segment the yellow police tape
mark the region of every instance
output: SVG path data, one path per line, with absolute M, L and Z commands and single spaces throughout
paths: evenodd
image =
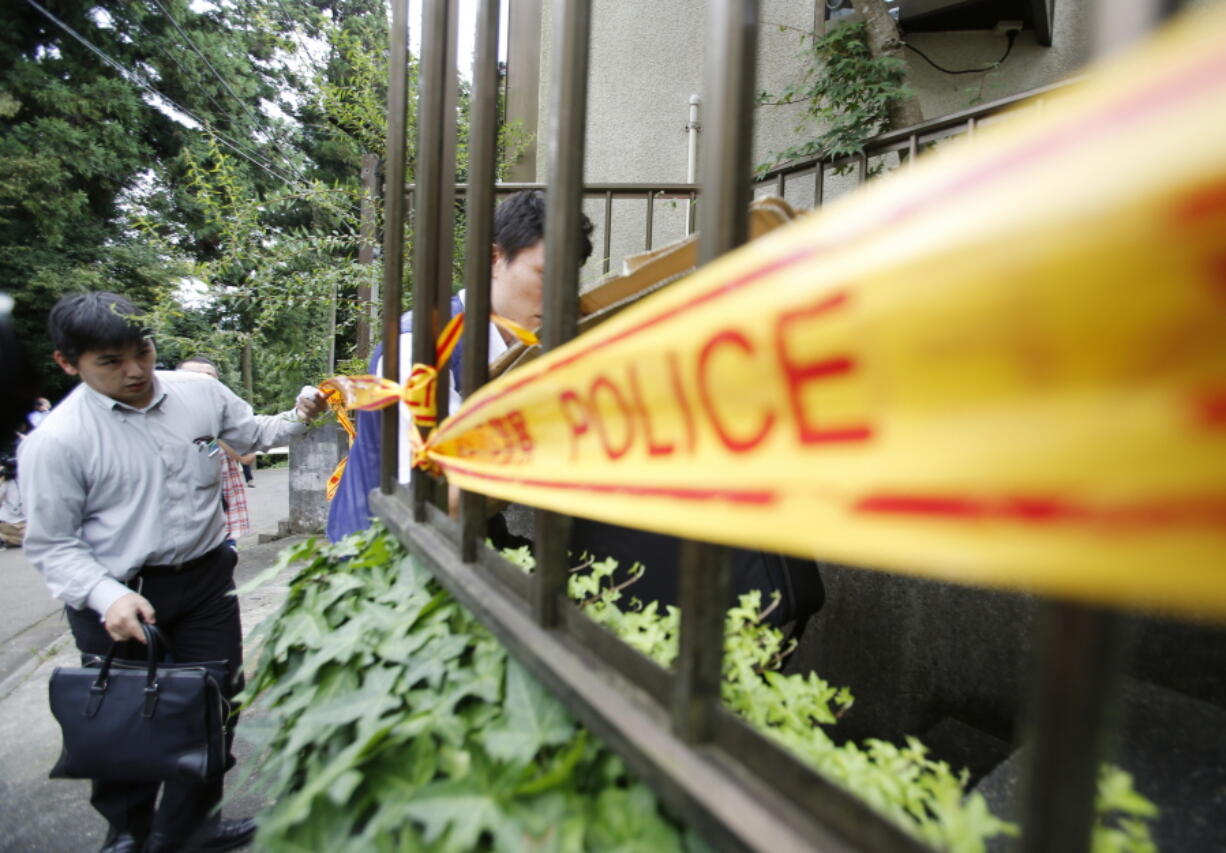
M 1138 52 L 1100 68 L 1066 98 L 946 150 L 721 258 L 579 338 L 478 391 L 430 437 L 418 455 L 464 489 L 577 515 L 690 537 L 934 577 L 1079 599 L 1221 617 L 1226 615 L 1226 49 L 1226 7 L 1179 22 Z

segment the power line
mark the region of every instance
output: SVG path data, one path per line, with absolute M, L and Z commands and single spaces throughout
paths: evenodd
M 169 12 L 160 0 L 153 0 L 154 4 L 158 7 L 187 44 L 200 58 L 221 84 L 226 91 L 237 101 L 239 105 L 252 121 L 255 126 L 259 126 L 260 122 L 251 111 L 242 98 L 238 96 L 209 60 Z
M 244 101 L 233 90 L 217 69 L 212 65 L 199 48 L 173 17 L 167 8 L 158 0 L 154 2 L 192 49 L 202 60 L 230 95 L 236 99 L 252 120 L 258 124 L 258 120 L 247 107 Z M 280 0 L 276 0 L 278 6 L 286 17 L 296 40 L 312 63 L 319 64 L 317 60 L 297 35 L 297 31 L 292 28 L 292 18 Z M 331 125 L 323 125 L 298 119 L 300 124 L 331 132 L 338 129 Z M 164 53 L 171 58 L 172 62 L 186 75 L 187 71 L 182 64 L 165 49 L 161 48 Z M 204 94 L 209 100 L 223 115 L 226 111 L 205 89 Z M 285 165 L 301 179 L 307 180 L 306 176 L 286 160 Z M 285 144 L 284 137 L 274 133 L 274 139 L 279 143 Z M 152 33 L 137 21 L 137 25 L 152 37 Z
M 216 137 L 241 156 L 279 180 L 289 184 L 294 184 L 295 180 L 277 172 L 270 162 L 259 160 L 218 130 L 212 127 L 193 113 L 156 89 L 141 75 L 128 69 L 37 2 L 37 0 L 26 0 L 30 5 L 58 26 L 120 74 L 121 78 L 142 88 L 168 104 Z
M 236 93 L 225 79 L 180 25 L 160 0 L 153 0 L 154 4 L 158 7 L 189 46 L 201 59 L 227 92 L 235 99 L 243 110 L 252 121 L 254 127 L 259 127 L 261 123 L 242 98 Z M 285 160 L 285 165 L 301 180 L 306 180 L 305 176 L 290 163 Z M 278 143 L 284 141 L 277 138 Z
M 140 22 L 139 18 L 134 18 L 133 23 L 150 38 L 151 42 L 156 43 L 158 48 L 175 66 L 187 80 L 190 76 L 188 70 L 178 59 L 173 52 L 165 48 L 151 31 Z M 203 93 L 220 115 L 226 115 L 226 110 L 212 95 L 208 90 L 204 88 Z
M 37 2 L 37 0 L 26 0 L 30 5 L 62 29 L 119 74 L 122 79 L 145 90 L 186 116 L 227 147 L 257 167 L 285 184 L 303 189 L 312 189 L 309 182 L 279 173 L 271 163 L 261 160 L 244 150 L 242 146 L 155 88 L 139 74 L 128 69 Z M 345 224 L 351 233 L 355 233 L 351 225 Z M 358 203 L 352 202 L 350 206 L 356 208 Z M 155 107 L 151 104 L 145 103 L 151 108 Z
M 286 22 L 290 25 L 290 29 L 294 39 L 302 49 L 312 64 L 316 66 L 320 66 L 324 64 L 317 60 L 300 37 L 297 31 L 293 26 L 293 17 L 288 11 L 281 0 L 274 0 L 285 17 Z

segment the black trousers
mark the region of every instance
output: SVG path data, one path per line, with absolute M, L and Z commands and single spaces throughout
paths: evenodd
M 156 610 L 156 625 L 171 645 L 178 662 L 228 660 L 230 675 L 222 689 L 230 697 L 242 690 L 242 633 L 233 573 L 238 558 L 232 549 L 222 545 L 193 566 L 177 573 L 166 569 L 145 569 L 140 574 L 140 592 Z M 170 842 L 184 842 L 216 819 L 212 813 L 222 798 L 223 786 L 221 776 L 204 783 L 169 781 L 164 783 L 93 780 L 91 804 L 110 823 L 110 837 L 125 830 L 142 839 L 154 830 Z M 113 644 L 95 611 L 66 608 L 67 618 L 79 651 L 86 654 L 106 654 Z M 116 656 L 143 661 L 147 653 L 141 644 L 129 640 Z M 236 719 L 231 719 L 227 736 L 228 766 L 233 764 L 231 750 Z M 159 788 L 163 788 L 161 802 L 154 810 Z

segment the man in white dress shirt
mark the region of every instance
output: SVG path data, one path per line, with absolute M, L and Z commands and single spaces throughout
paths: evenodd
M 542 318 L 544 254 L 545 196 L 539 189 L 516 192 L 500 203 L 494 214 L 490 293 L 491 311 L 530 330 L 538 329 Z M 329 507 L 327 535 L 332 542 L 371 525 L 368 493 L 378 485 L 381 421 L 381 412 L 357 412 L 358 435 L 351 448 L 342 481 Z M 460 365 L 464 352 L 458 345 L 438 382 L 446 384 L 449 396 L 449 414 L 460 409 Z M 399 377 L 403 380 L 411 373 L 413 353 L 411 329 L 411 311 L 401 317 Z M 412 468 L 412 452 L 408 442 L 408 420 L 402 408 L 398 455 L 400 483 L 409 483 Z M 511 333 L 490 322 L 488 358 L 490 364 L 515 342 Z M 591 255 L 593 224 L 581 213 L 574 237 L 579 240 L 581 263 Z M 382 376 L 381 343 L 370 361 L 370 373 Z M 465 293 L 453 296 L 451 310 L 453 315 L 465 309 Z M 496 543 L 510 545 L 496 527 L 488 532 Z
M 136 307 L 126 297 L 97 291 L 64 296 L 52 310 L 48 325 L 59 367 L 82 381 L 20 446 L 21 491 L 27 514 L 26 557 L 42 574 L 53 596 L 65 601 L 67 620 L 82 653 L 106 653 L 112 641 L 145 641 L 139 620 L 158 625 L 182 662 L 227 659 L 231 672 L 224 692 L 234 696 L 242 687 L 241 626 L 233 579 L 235 552 L 223 545 L 226 533 L 219 492 L 218 439 L 243 452 L 285 444 L 325 407 L 317 393 L 300 396 L 295 410 L 274 416 L 254 416 L 251 407 L 218 382 L 200 374 L 154 370 L 156 353 Z M 136 783 L 94 780 L 91 802 L 110 824 L 104 851 L 225 850 L 247 843 L 255 830 L 251 820 L 221 821 L 215 810 L 222 796 L 222 776 L 205 783 Z M 159 786 L 164 788 L 160 804 L 154 808 Z M 134 657 L 132 647 L 120 656 Z

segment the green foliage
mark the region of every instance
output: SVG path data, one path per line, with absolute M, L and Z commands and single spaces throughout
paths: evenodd
M 310 541 L 283 553 L 280 562 L 251 584 L 259 584 L 294 562 L 305 563 L 291 585 L 285 606 L 273 622 L 266 622 L 259 665 L 245 697 L 267 711 L 271 739 L 261 758 L 260 785 L 277 803 L 262 817 L 257 845 L 271 851 L 468 850 L 681 850 L 697 846 L 662 813 L 653 793 L 631 778 L 620 760 L 576 725 L 564 708 L 507 655 L 502 646 L 382 530 L 376 528 L 329 547 Z
M 209 245 L 195 236 L 192 206 L 178 191 L 179 154 L 194 132 L 157 104 L 165 105 L 132 80 L 136 73 L 217 132 L 239 141 L 256 157 L 280 163 L 283 126 L 260 109 L 261 102 L 277 103 L 286 87 L 282 66 L 270 60 L 275 44 L 261 25 L 265 3 L 221 4 L 198 14 L 187 0 L 163 0 L 160 8 L 135 0 L 100 0 L 86 4 L 49 4 L 60 19 L 126 70 L 126 77 L 27 3 L 9 3 L 0 33 L 0 283 L 16 299 L 18 332 L 46 370 L 52 397 L 71 383 L 51 367 L 44 325 L 47 311 L 62 293 L 85 288 L 118 290 L 148 308 L 171 293 L 173 283 Z M 135 221 L 144 216 L 158 219 L 164 239 L 150 242 Z M 268 186 L 269 176 L 247 163 L 250 179 L 258 186 Z
M 257 630 L 266 631 L 259 666 L 245 699 L 268 711 L 272 735 L 260 768 L 264 788 L 277 802 L 262 819 L 258 842 L 269 850 L 682 849 L 700 845 L 664 813 L 650 791 L 629 777 L 619 759 L 584 731 L 550 695 L 380 527 L 328 547 L 309 542 L 283 553 L 281 561 L 251 586 L 302 560 L 281 614 Z M 849 690 L 830 685 L 813 673 L 783 675 L 778 666 L 791 649 L 765 618 L 759 594 L 751 592 L 727 613 L 722 694 L 728 707 L 821 773 L 857 794 L 889 819 L 939 850 L 982 851 L 993 836 L 1017 834 L 1016 827 L 992 815 L 981 795 L 966 790 L 967 776 L 930 757 L 921 741 L 836 743 L 827 732 L 854 702 Z M 665 667 L 678 655 L 679 610 L 628 598 L 626 591 L 643 572 L 638 565 L 620 585 L 612 583 L 616 562 L 589 560 L 570 574 L 568 594 L 589 616 Z M 1103 767 L 1094 850 L 1143 853 L 1154 849 L 1145 823 L 1157 810 L 1133 789 L 1131 777 L 1116 768 Z M 526 547 L 503 555 L 527 572 L 534 568 L 531 553 Z
M 765 622 L 759 591 L 743 595 L 726 617 L 722 696 L 726 706 L 827 777 L 849 789 L 893 821 L 941 850 L 984 850 L 986 840 L 1000 834 L 1015 834 L 1015 827 L 991 815 L 981 794 L 966 792 L 966 774 L 955 774 L 945 762 L 931 760 L 921 742 L 911 737 L 903 748 L 884 741 L 837 744 L 826 731 L 852 706 L 853 698 L 848 688 L 835 688 L 813 673 L 784 675 L 778 669 L 795 644 L 786 644 L 781 632 Z M 655 602 L 645 605 L 632 599 L 622 608 L 625 587 L 642 573 L 641 568 L 619 587 L 610 583 L 616 561 L 591 562 L 587 574 L 571 574 L 570 597 L 580 601 L 586 613 L 663 666 L 672 666 L 678 652 L 680 611 L 669 606 L 662 614 Z M 532 562 L 526 548 L 514 553 L 512 561 L 530 570 Z
M 813 133 L 811 124 L 820 129 L 820 133 L 772 155 L 770 160 L 756 166 L 759 173 L 789 161 L 815 156 L 837 158 L 863 153 L 864 142 L 887 127 L 889 105 L 913 94 L 905 85 L 906 66 L 902 61 L 887 57 L 874 57 L 869 50 L 863 22 L 837 25 L 824 36 L 805 35 L 810 44 L 803 54 L 803 71 L 799 79 L 776 95 L 763 91 L 757 96 L 760 107 L 803 103 L 806 121 L 795 128 L 796 134 Z
M 1146 822 L 1159 816 L 1157 807 L 1134 789 L 1132 776 L 1120 768 L 1104 764 L 1100 769 L 1096 802 L 1097 817 L 1092 840 L 1092 853 L 1156 853 L 1157 849 Z

